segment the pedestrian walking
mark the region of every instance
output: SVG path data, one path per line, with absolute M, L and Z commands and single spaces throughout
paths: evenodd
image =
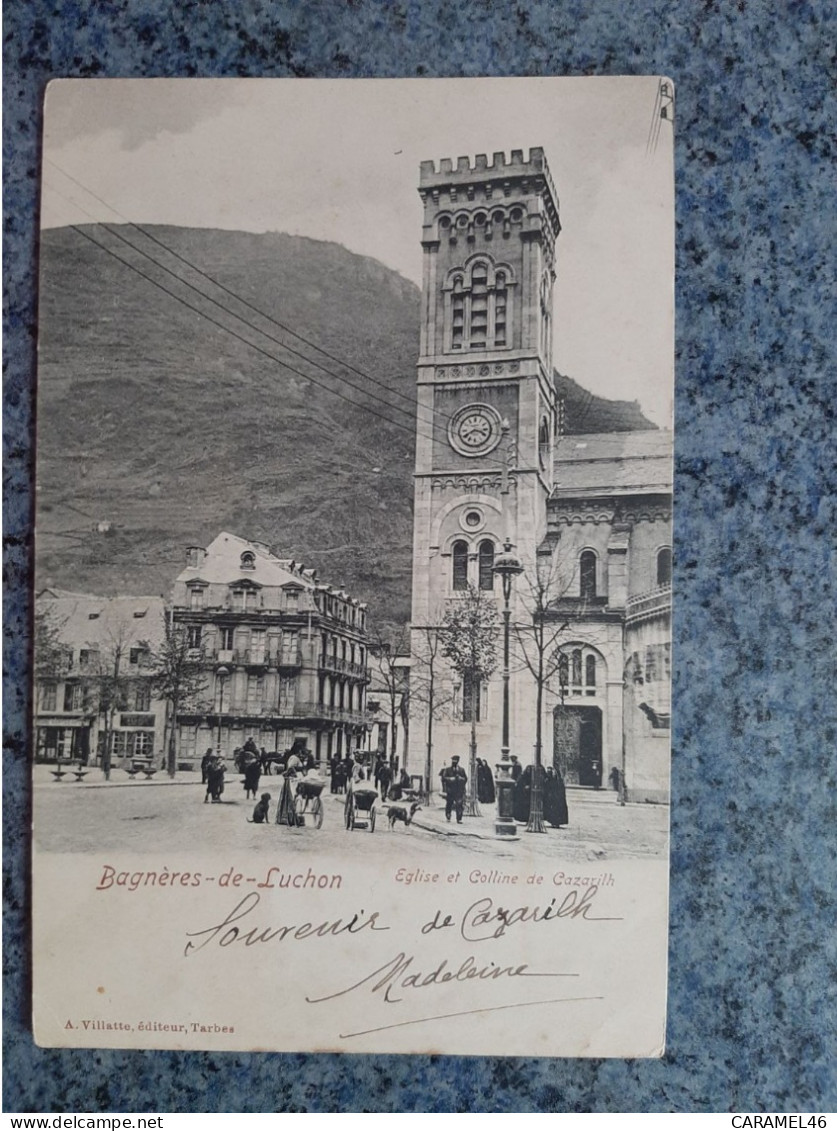
M 382 802 L 386 802 L 392 780 L 392 769 L 385 761 L 378 767 L 377 778 L 377 782 Z

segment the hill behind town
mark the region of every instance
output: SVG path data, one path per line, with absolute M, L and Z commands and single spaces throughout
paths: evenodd
M 387 266 L 331 243 L 285 235 L 149 226 L 145 236 L 131 226 L 89 226 L 42 232 L 37 427 L 37 585 L 97 593 L 167 593 L 183 562 L 185 545 L 205 545 L 222 529 L 267 542 L 278 552 L 316 567 L 321 576 L 369 602 L 375 620 L 402 623 L 410 614 L 415 365 L 418 352 L 419 290 Z M 555 376 L 565 400 L 568 432 L 623 431 L 652 427 L 635 403 L 596 398 L 567 377 Z M 333 355 L 332 361 L 268 319 L 274 319 Z M 203 296 L 178 281 L 158 264 L 202 290 Z

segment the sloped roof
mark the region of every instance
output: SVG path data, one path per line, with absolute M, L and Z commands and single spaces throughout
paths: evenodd
M 92 595 L 62 593 L 54 597 L 46 591 L 36 599 L 36 607 L 40 610 L 48 611 L 60 638 L 65 644 L 83 647 L 99 647 L 104 651 L 118 643 L 128 647 L 144 642 L 154 649 L 162 642 L 164 631 L 164 600 L 158 596 L 134 597 L 129 596 L 103 597 Z
M 596 494 L 632 492 L 670 492 L 672 488 L 672 453 L 673 437 L 671 431 L 660 429 L 638 432 L 602 433 L 563 437 L 557 444 L 554 463 L 554 497 L 592 493 Z
M 228 584 L 238 580 L 248 579 L 263 586 L 292 586 L 312 590 L 317 588 L 309 569 L 299 572 L 291 569 L 291 560 L 278 558 L 261 543 L 254 543 L 228 532 L 220 532 L 206 549 L 204 560 L 198 568 L 188 567 L 179 574 L 177 581 L 184 582 L 199 580 L 210 583 Z M 241 565 L 241 555 L 245 552 L 253 553 L 255 560 L 255 568 L 242 570 Z

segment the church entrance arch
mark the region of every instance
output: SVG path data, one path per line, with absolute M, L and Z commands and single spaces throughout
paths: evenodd
M 568 784 L 599 788 L 602 782 L 602 746 L 603 726 L 601 709 L 591 705 L 559 705 L 554 709 L 553 748 L 553 763 Z

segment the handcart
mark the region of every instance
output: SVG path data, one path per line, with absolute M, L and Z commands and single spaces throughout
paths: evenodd
M 368 829 L 371 833 L 375 830 L 378 794 L 376 790 L 369 788 L 350 788 L 346 796 L 344 811 L 345 825 L 348 832 L 357 829 Z
M 318 829 L 322 828 L 324 813 L 324 806 L 321 795 L 325 782 L 304 778 L 299 780 L 296 786 L 294 805 L 297 825 L 302 827 L 306 822 L 306 817 L 310 817 L 314 827 Z

